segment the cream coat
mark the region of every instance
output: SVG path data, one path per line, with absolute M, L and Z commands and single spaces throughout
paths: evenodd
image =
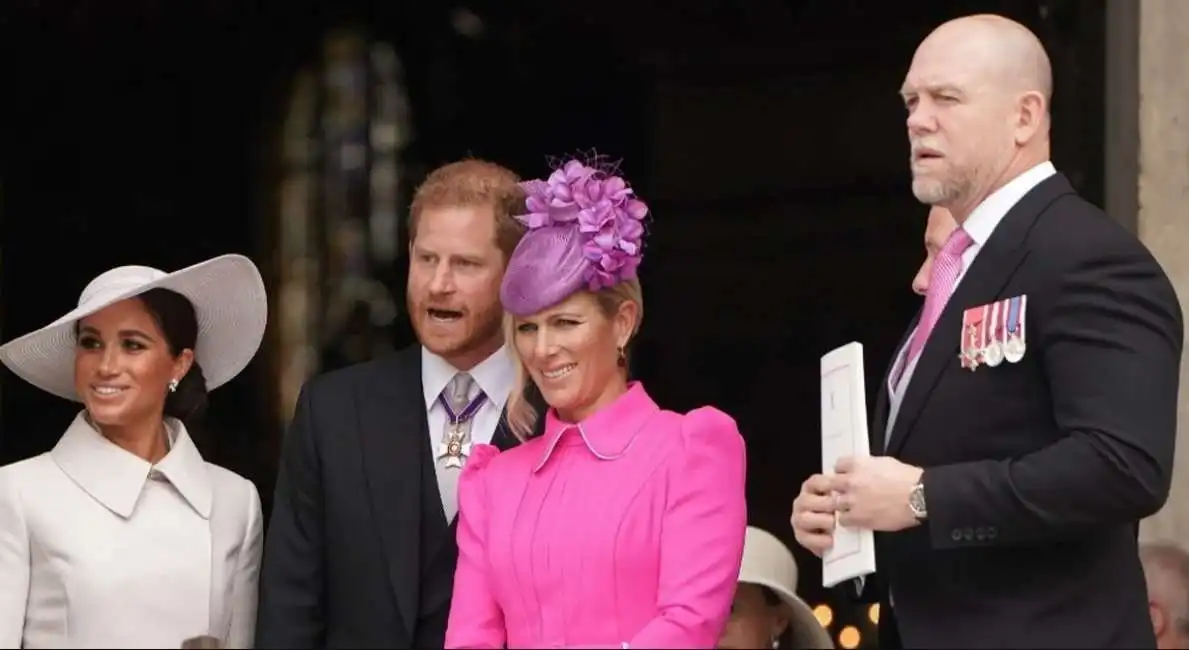
M 0 468 L 0 648 L 179 648 L 185 638 L 208 634 L 224 640 L 227 648 L 251 648 L 255 627 L 258 572 L 262 538 L 262 520 L 259 496 L 252 482 L 203 460 L 180 422 L 169 420 L 172 443 L 170 451 L 155 467 L 109 442 L 91 427 L 80 413 L 51 452 Z

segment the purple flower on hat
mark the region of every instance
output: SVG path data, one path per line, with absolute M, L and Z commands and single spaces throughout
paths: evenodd
M 644 227 L 642 222 L 649 212 L 647 205 L 638 199 L 622 177 L 605 174 L 576 160 L 570 160 L 551 174 L 547 180 L 532 180 L 521 183 L 527 194 L 526 205 L 528 213 L 517 218 L 531 231 L 549 227 L 566 226 L 578 228 L 583 258 L 590 263 L 583 276 L 591 290 L 598 290 L 635 277 L 642 258 Z
M 546 181 L 532 180 L 521 184 L 528 194 L 526 205 L 529 213 L 519 218 L 531 230 L 551 224 L 569 223 L 579 218 L 579 213 L 582 209 L 578 196 L 579 189 L 595 171 L 576 161 L 571 161 L 563 167 L 554 171 Z

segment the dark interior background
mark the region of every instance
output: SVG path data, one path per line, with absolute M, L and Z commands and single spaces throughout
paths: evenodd
M 548 173 L 547 156 L 595 150 L 616 160 L 655 213 L 643 273 L 648 312 L 634 367 L 659 402 L 677 411 L 711 403 L 735 415 L 749 443 L 751 519 L 793 545 L 801 568 L 801 589 L 811 603 L 832 603 L 834 633 L 853 623 L 872 642 L 867 614 L 822 592 L 818 562 L 794 546 L 786 517 L 799 483 L 820 465 L 817 368 L 821 353 L 854 339 L 866 344 L 870 394 L 918 302 L 908 287 L 923 254 L 920 244 L 926 211 L 909 194 L 904 114 L 896 93 L 918 41 L 941 20 L 983 10 L 1006 14 L 1032 27 L 1047 44 L 1056 70 L 1055 161 L 1091 201 L 1103 201 L 1103 4 L 1100 0 L 859 2 L 778 0 L 670 2 L 613 0 L 596 5 L 535 0 L 413 2 L 210 0 L 180 2 L 75 0 L 68 3 L 11 0 L 0 11 L 0 70 L 7 91 L 0 107 L 0 324 L 4 341 L 43 325 L 71 308 L 85 283 L 108 267 L 132 263 L 174 269 L 226 252 L 246 253 L 260 265 L 277 295 L 280 185 L 288 172 L 279 152 L 299 70 L 323 70 L 329 34 L 391 44 L 400 62 L 411 133 L 396 157 L 401 183 L 393 198 L 403 211 L 411 189 L 430 167 L 470 154 L 496 160 L 529 177 Z M 279 351 L 273 337 L 249 370 L 213 396 L 208 457 L 254 479 L 268 502 L 283 424 L 276 396 Z M 0 403 L 0 461 L 9 462 L 49 450 L 76 407 L 38 392 L 4 370 Z M 359 272 L 379 280 L 403 306 L 404 258 L 386 264 L 367 259 Z M 347 334 L 321 342 L 323 369 L 375 353 L 346 343 Z M 399 314 L 380 330 L 381 343 L 399 346 L 414 340 Z M 318 90 L 312 114 L 331 110 Z

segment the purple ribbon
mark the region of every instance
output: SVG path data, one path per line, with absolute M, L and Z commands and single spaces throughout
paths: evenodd
M 439 395 L 438 400 L 445 410 L 450 424 L 455 426 L 461 423 L 469 421 L 477 414 L 483 403 L 487 400 L 487 396 L 481 390 L 478 395 L 460 412 L 456 414 L 448 400 L 445 397 L 443 393 Z

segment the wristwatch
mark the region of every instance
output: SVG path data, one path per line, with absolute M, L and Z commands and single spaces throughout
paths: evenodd
M 923 483 L 917 483 L 910 493 L 908 503 L 910 509 L 917 520 L 924 520 L 928 517 L 926 501 Z

